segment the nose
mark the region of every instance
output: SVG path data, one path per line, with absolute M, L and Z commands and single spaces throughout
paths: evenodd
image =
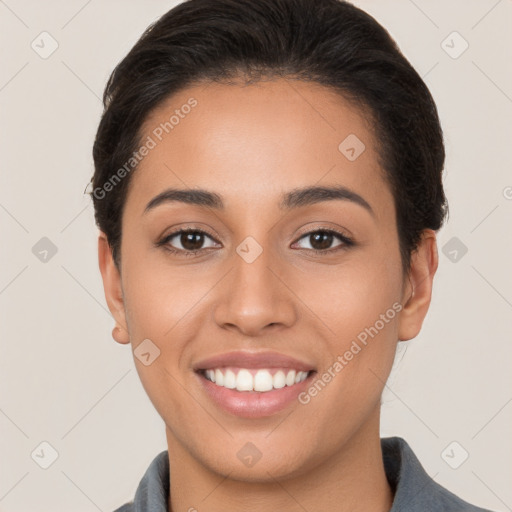
M 214 320 L 221 328 L 236 331 L 246 336 L 256 337 L 271 330 L 276 330 L 292 326 L 297 320 L 297 311 L 292 291 L 293 287 L 282 276 L 282 266 L 277 265 L 277 260 L 272 258 L 269 251 L 263 250 L 256 260 L 250 263 L 246 261 L 236 253 L 233 256 L 233 268 L 222 282 L 214 312 Z

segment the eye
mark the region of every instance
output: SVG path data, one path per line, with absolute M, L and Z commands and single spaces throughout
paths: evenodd
M 354 242 L 346 236 L 334 230 L 320 229 L 305 234 L 299 238 L 299 239 L 295 244 L 299 243 L 303 239 L 309 246 L 299 248 L 315 251 L 315 253 L 323 253 L 323 254 L 337 251 L 354 245 Z M 338 240 L 338 244 L 333 247 L 332 244 Z
M 204 231 L 196 229 L 181 229 L 165 236 L 162 240 L 157 243 L 158 246 L 164 246 L 169 251 L 173 253 L 180 253 L 185 256 L 192 256 L 206 249 L 215 247 L 217 242 L 209 234 Z M 210 240 L 210 244 L 206 246 L 204 245 L 208 238 Z
M 162 246 L 168 251 L 179 256 L 193 256 L 212 248 L 217 247 L 218 243 L 213 237 L 203 230 L 197 229 L 180 229 L 167 235 L 155 245 Z M 303 234 L 294 245 L 299 244 L 303 239 L 307 245 L 298 248 L 303 249 L 322 255 L 351 247 L 355 244 L 350 238 L 343 234 L 330 229 L 320 229 Z M 338 240 L 336 245 L 331 245 Z M 209 241 L 208 245 L 204 244 Z

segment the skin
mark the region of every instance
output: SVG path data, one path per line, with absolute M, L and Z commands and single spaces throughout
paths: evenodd
M 210 512 L 238 510 L 329 511 L 389 511 L 394 497 L 384 474 L 379 433 L 380 398 L 394 358 L 397 341 L 413 339 L 419 332 L 431 300 L 432 283 L 438 262 L 435 232 L 427 229 L 413 258 L 409 275 L 402 273 L 393 197 L 379 164 L 372 128 L 359 109 L 321 85 L 281 79 L 249 85 L 197 84 L 171 97 L 148 117 L 142 129 L 142 140 L 192 96 L 199 103 L 142 161 L 132 177 L 123 215 L 120 272 L 114 264 L 104 233 L 99 236 L 99 261 L 107 303 L 115 319 L 114 340 L 136 347 L 149 338 L 162 352 L 149 367 L 133 358 L 144 388 L 165 423 L 171 471 L 169 511 L 206 510 Z M 192 368 L 198 360 L 235 350 L 258 351 L 273 350 L 311 363 L 321 375 L 365 328 L 374 324 L 396 302 L 404 307 L 306 406 L 295 401 L 288 409 L 267 418 L 243 419 L 220 410 L 200 387 Z M 331 200 L 286 211 L 278 209 L 282 194 L 295 188 L 313 185 L 342 185 L 361 195 L 371 206 L 373 214 L 349 200 Z M 206 189 L 222 196 L 225 206 L 222 211 L 178 202 L 164 203 L 145 214 L 147 202 L 169 187 Z M 206 230 L 203 253 L 188 257 L 177 255 L 155 245 L 163 236 L 186 226 Z M 335 237 L 328 248 L 343 247 L 336 252 L 313 254 L 314 240 L 305 235 L 321 228 L 337 229 L 354 240 L 355 246 L 347 247 Z M 367 148 L 355 161 L 349 161 L 337 148 L 349 134 L 356 134 Z M 249 235 L 264 249 L 261 255 L 249 265 L 234 250 Z M 263 455 L 253 467 L 243 465 L 236 454 L 247 442 L 253 443 Z M 184 251 L 179 235 L 167 244 Z

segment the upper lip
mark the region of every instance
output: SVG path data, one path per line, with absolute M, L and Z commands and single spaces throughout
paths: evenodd
M 196 371 L 223 367 L 227 366 L 252 369 L 261 368 L 288 368 L 308 372 L 314 370 L 313 365 L 290 356 L 275 352 L 265 351 L 267 352 L 251 352 L 235 351 L 214 356 L 197 362 L 194 367 Z

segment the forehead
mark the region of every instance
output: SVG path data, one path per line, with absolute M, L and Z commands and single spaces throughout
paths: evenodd
M 244 197 L 262 203 L 275 198 L 291 188 L 314 185 L 337 184 L 349 187 L 374 201 L 383 194 L 383 186 L 387 188 L 378 160 L 378 156 L 371 120 L 357 107 L 335 92 L 316 83 L 280 79 L 255 83 L 250 85 L 213 83 L 197 84 L 171 96 L 149 115 L 141 129 L 141 141 L 152 147 L 141 160 L 133 177 L 127 201 L 140 203 L 137 207 L 143 209 L 147 201 L 167 187 L 211 189 L 226 197 L 226 206 Z M 391 197 L 389 190 L 384 190 L 384 196 Z

